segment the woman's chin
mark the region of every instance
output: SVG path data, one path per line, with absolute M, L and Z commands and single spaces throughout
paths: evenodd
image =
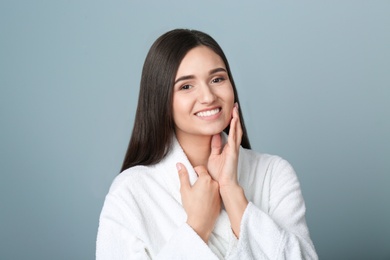
M 218 134 L 219 134 L 226 128 L 216 128 L 206 132 L 205 135 L 212 136 Z

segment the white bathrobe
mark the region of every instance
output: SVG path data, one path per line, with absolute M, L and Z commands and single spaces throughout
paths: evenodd
M 146 259 L 227 259 L 318 259 L 308 231 L 305 219 L 305 206 L 296 174 L 288 162 L 277 156 L 257 153 L 251 150 L 240 148 L 238 168 L 238 179 L 249 202 L 242 218 L 239 240 L 234 236 L 226 210 L 222 209 L 207 245 L 186 222 L 186 213 L 181 203 L 180 186 L 176 163 L 181 162 L 186 166 L 192 185 L 197 179 L 197 175 L 176 139 L 175 138 L 171 152 L 158 164 L 151 166 L 136 166 L 124 171 L 116 177 L 105 200 L 100 219 L 97 240 L 96 256 L 97 260 Z

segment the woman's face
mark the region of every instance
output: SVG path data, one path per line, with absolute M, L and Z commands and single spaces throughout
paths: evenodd
M 234 103 L 234 95 L 232 86 L 223 60 L 213 51 L 209 48 L 204 46 L 198 46 L 189 51 L 183 59 L 178 69 L 175 81 L 173 95 L 173 116 L 176 134 L 178 139 L 197 136 L 210 136 L 222 132 L 227 126 L 231 120 Z

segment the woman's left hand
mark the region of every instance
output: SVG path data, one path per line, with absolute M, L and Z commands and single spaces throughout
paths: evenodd
M 218 183 L 221 197 L 229 217 L 232 229 L 237 238 L 240 236 L 240 224 L 245 210 L 248 204 L 245 194 L 240 184 L 239 186 L 237 172 L 239 151 L 243 132 L 240 122 L 238 111 L 238 106 L 236 103 L 232 113 L 233 114 L 230 125 L 230 129 L 227 142 L 223 148 L 220 134 L 213 136 L 211 144 L 211 152 L 207 166 L 210 174 Z
M 242 134 L 243 134 L 239 116 L 238 108 L 238 104 L 236 103 L 233 109 L 232 114 L 232 118 L 230 124 L 230 129 L 228 137 L 227 143 L 223 146 L 220 134 L 217 134 L 212 137 L 211 146 L 211 153 L 209 158 L 207 167 L 211 176 L 218 182 L 221 188 L 228 186 L 234 185 L 238 185 L 237 174 L 237 170 L 239 151 L 241 142 Z

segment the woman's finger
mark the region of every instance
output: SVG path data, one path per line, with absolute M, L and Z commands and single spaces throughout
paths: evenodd
M 195 167 L 194 168 L 195 172 L 197 173 L 199 177 L 204 176 L 210 175 L 209 174 L 207 170 L 204 166 L 197 166 Z
M 181 189 L 187 189 L 191 188 L 190 182 L 189 179 L 188 173 L 185 166 L 183 164 L 179 163 L 177 163 L 176 166 L 178 171 L 181 187 Z
M 237 150 L 241 143 L 242 133 L 242 129 L 239 117 L 238 107 L 238 103 L 235 103 L 232 113 L 232 118 L 230 126 L 228 141 L 233 148 L 234 146 Z
M 211 142 L 211 155 L 217 155 L 221 154 L 222 148 L 222 142 L 221 135 L 219 134 L 215 134 L 217 135 L 213 135 Z
M 243 133 L 241 124 L 239 114 L 239 107 L 237 102 L 235 110 L 234 108 L 237 120 L 236 125 L 236 147 L 238 148 L 240 146 L 242 138 Z
M 237 118 L 235 117 L 234 116 L 231 120 L 230 128 L 229 133 L 228 139 L 228 143 L 233 146 L 236 144 L 236 132 Z

